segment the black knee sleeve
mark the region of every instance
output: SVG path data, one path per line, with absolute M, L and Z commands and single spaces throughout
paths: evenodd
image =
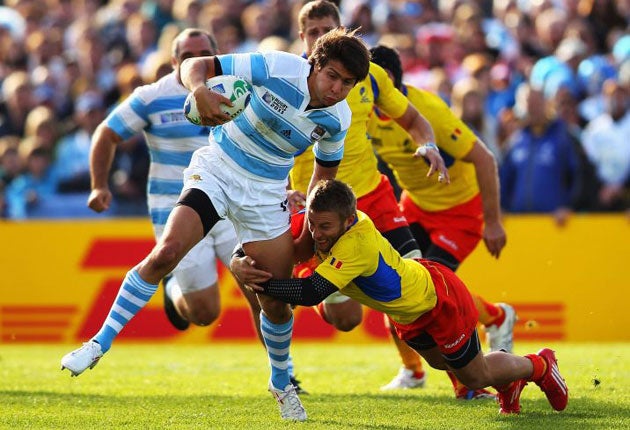
M 429 260 L 435 261 L 448 267 L 452 270 L 456 271 L 460 263 L 451 253 L 431 242 L 431 239 L 427 231 L 418 223 L 411 223 L 409 227 L 414 237 L 419 245 L 422 252 L 422 257 Z
M 382 234 L 395 249 L 403 256 L 415 250 L 420 250 L 419 246 L 408 227 L 401 227 L 382 233 Z
M 185 191 L 180 197 L 176 204 L 177 206 L 181 205 L 190 207 L 198 213 L 204 229 L 204 237 L 221 218 L 218 214 L 207 194 L 200 190 L 195 188 L 192 188 Z

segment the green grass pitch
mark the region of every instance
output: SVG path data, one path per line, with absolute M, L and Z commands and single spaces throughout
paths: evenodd
M 515 352 L 523 355 L 547 345 L 557 351 L 560 369 L 569 385 L 570 399 L 567 409 L 561 413 L 552 411 L 541 391 L 533 384 L 527 385 L 521 397 L 522 413 L 518 416 L 499 416 L 496 402 L 487 400 L 473 401 L 458 401 L 454 399 L 447 376 L 430 368 L 426 388 L 384 393 L 378 387 L 388 382 L 398 370 L 399 363 L 394 346 L 386 343 L 351 345 L 294 342 L 293 353 L 298 378 L 310 393 L 301 397 L 309 417 L 306 423 L 288 423 L 281 420 L 275 402 L 267 391 L 268 364 L 261 345 L 228 343 L 201 345 L 151 344 L 116 344 L 95 368 L 76 378 L 70 378 L 68 371 L 60 372 L 60 357 L 78 345 L 0 345 L 0 429 L 247 429 L 303 428 L 308 429 L 554 429 L 630 429 L 630 344 L 518 343 Z

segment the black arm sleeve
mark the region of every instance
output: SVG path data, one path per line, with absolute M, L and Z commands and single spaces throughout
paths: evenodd
M 337 160 L 329 161 L 322 160 L 318 158 L 315 158 L 316 162 L 323 167 L 334 167 L 339 165 L 341 160 Z
M 290 304 L 295 305 L 312 306 L 318 304 L 335 291 L 339 291 L 337 287 L 319 274 L 315 273 L 312 276 L 305 278 L 281 279 L 283 280 L 273 279 L 261 284 L 264 289 L 265 294 Z
M 215 55 L 214 62 L 215 72 L 215 76 L 218 76 L 223 74 L 222 67 L 220 61 L 216 57 Z

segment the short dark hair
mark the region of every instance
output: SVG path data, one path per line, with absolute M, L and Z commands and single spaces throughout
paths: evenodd
M 340 61 L 350 74 L 354 76 L 357 82 L 361 81 L 366 78 L 369 72 L 370 54 L 366 45 L 360 38 L 355 35 L 356 31 L 349 32 L 343 28 L 337 28 L 323 35 L 316 41 L 312 52 L 309 58 L 309 62 L 314 66 L 320 68 L 324 67 L 332 60 Z
M 181 41 L 188 38 L 204 36 L 208 38 L 212 50 L 214 54 L 218 54 L 219 51 L 217 41 L 212 33 L 203 29 L 195 28 L 190 28 L 184 30 L 178 34 L 175 38 L 172 43 L 172 58 L 178 58 L 179 54 L 179 46 Z
M 338 27 L 341 22 L 341 14 L 337 5 L 328 0 L 310 0 L 303 5 L 298 14 L 298 22 L 300 31 L 304 31 L 306 20 L 309 19 L 319 19 L 331 16 L 336 22 Z
M 321 180 L 317 182 L 309 194 L 307 200 L 307 205 L 308 209 L 317 212 L 334 212 L 338 214 L 341 220 L 346 219 L 356 213 L 356 196 L 349 185 L 339 180 L 329 179 L 331 180 Z
M 394 84 L 396 88 L 400 89 L 402 85 L 402 78 L 403 74 L 402 65 L 398 54 L 396 50 L 382 45 L 378 45 L 370 49 L 372 62 L 391 72 L 394 78 Z

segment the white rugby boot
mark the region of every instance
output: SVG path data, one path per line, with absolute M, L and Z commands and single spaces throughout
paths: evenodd
M 402 366 L 401 367 L 398 373 L 393 379 L 392 381 L 385 385 L 380 388 L 383 391 L 395 390 L 400 389 L 407 389 L 420 388 L 424 387 L 426 381 L 427 375 L 425 371 L 420 379 L 415 377 L 413 371 Z
M 101 345 L 93 340 L 86 342 L 79 348 L 65 355 L 61 360 L 61 370 L 67 369 L 71 371 L 71 376 L 77 376 L 84 372 L 88 368 L 92 369 L 97 364 L 104 353 L 102 352 Z
M 498 303 L 497 305 L 501 307 L 505 313 L 505 317 L 503 322 L 500 326 L 492 325 L 485 327 L 487 339 L 489 344 L 490 351 L 500 351 L 502 350 L 509 353 L 512 353 L 513 347 L 513 333 L 514 325 L 517 319 L 515 311 L 513 307 L 505 303 Z
M 293 384 L 289 384 L 282 390 L 275 388 L 271 382 L 269 382 L 269 390 L 272 394 L 278 403 L 282 419 L 293 421 L 306 421 L 307 415 Z

